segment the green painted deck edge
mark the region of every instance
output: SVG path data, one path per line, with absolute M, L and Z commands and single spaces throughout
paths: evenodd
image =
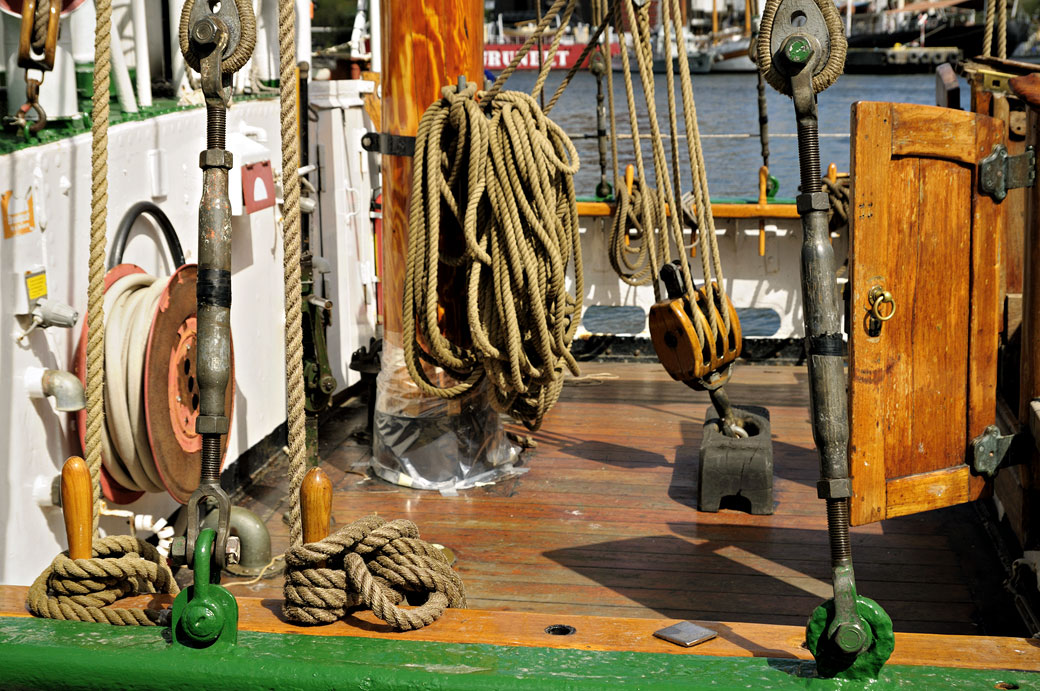
M 216 654 L 170 647 L 168 629 L 123 627 L 0 616 L 0 687 L 7 689 L 229 689 L 252 688 L 303 689 L 357 688 L 366 689 L 518 689 L 627 687 L 645 689 L 696 688 L 861 688 L 863 684 L 816 679 L 814 663 L 785 659 L 723 657 L 500 646 L 383 639 L 241 632 L 234 653 Z M 1040 673 L 889 665 L 879 680 L 868 685 L 873 689 L 994 689 L 998 683 L 1011 684 L 1003 688 L 1035 688 L 1040 682 Z

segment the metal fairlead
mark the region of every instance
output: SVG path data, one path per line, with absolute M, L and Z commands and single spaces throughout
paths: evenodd
M 817 100 L 812 78 L 823 70 L 830 56 L 830 36 L 822 9 L 814 0 L 780 0 L 770 28 L 770 49 L 774 66 L 789 82 L 796 113 L 802 191 L 796 200 L 803 227 L 802 264 L 802 285 L 814 439 L 821 455 L 821 475 L 817 494 L 826 501 L 834 596 L 812 613 L 807 630 L 807 645 L 813 653 L 821 676 L 875 677 L 893 650 L 892 622 L 874 601 L 857 596 L 849 535 L 849 499 L 851 495 L 848 462 L 849 428 L 840 315 L 833 251 L 830 244 L 827 213 L 829 206 L 828 195 L 822 190 L 819 148 Z

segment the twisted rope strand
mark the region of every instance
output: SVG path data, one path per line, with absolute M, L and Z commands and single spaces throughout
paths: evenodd
M 368 516 L 346 526 L 321 541 L 292 547 L 286 554 L 286 581 L 283 611 L 287 617 L 299 623 L 312 624 L 330 623 L 339 619 L 351 608 L 366 607 L 396 630 L 414 630 L 433 623 L 447 607 L 466 607 L 463 583 L 439 549 L 420 539 L 418 530 L 412 521 L 400 520 L 386 522 L 376 516 Z M 420 606 L 408 609 L 401 607 L 410 598 L 417 601 L 426 600 Z

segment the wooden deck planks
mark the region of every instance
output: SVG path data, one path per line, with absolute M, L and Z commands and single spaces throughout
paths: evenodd
M 367 451 L 347 440 L 323 454 L 334 486 L 333 514 L 340 524 L 371 513 L 415 520 L 424 538 L 453 548 L 472 607 L 537 613 L 662 618 L 698 618 L 799 626 L 829 591 L 829 561 L 824 504 L 814 496 L 818 462 L 812 443 L 805 370 L 798 367 L 740 367 L 729 389 L 733 402 L 768 406 L 773 425 L 776 512 L 771 516 L 753 516 L 729 509 L 713 514 L 696 511 L 697 463 L 707 396 L 676 383 L 656 364 L 585 364 L 589 379 L 567 384 L 560 402 L 533 437 L 539 445 L 524 456 L 525 475 L 452 497 L 390 485 L 363 475 Z M 851 531 L 860 591 L 886 606 L 900 631 L 977 634 L 979 614 L 973 588 L 950 541 L 950 515 L 939 512 L 884 521 Z M 286 506 L 268 497 L 249 506 L 267 516 L 276 554 L 287 546 L 287 530 L 280 517 Z M 280 597 L 280 578 L 250 586 L 236 586 L 236 594 Z

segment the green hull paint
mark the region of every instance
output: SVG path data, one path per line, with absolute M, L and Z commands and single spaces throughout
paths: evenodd
M 258 688 L 287 689 L 541 689 L 550 688 L 573 689 L 621 687 L 645 689 L 700 688 L 859 688 L 862 684 L 816 679 L 814 663 L 789 660 L 573 650 L 245 632 L 241 631 L 235 652 L 219 654 L 170 647 L 168 631 L 154 628 L 123 627 L 0 616 L 0 687 L 7 689 L 235 689 Z M 1040 686 L 1040 674 L 888 665 L 879 681 L 868 685 L 873 689 L 992 689 L 1001 682 L 1025 689 Z

